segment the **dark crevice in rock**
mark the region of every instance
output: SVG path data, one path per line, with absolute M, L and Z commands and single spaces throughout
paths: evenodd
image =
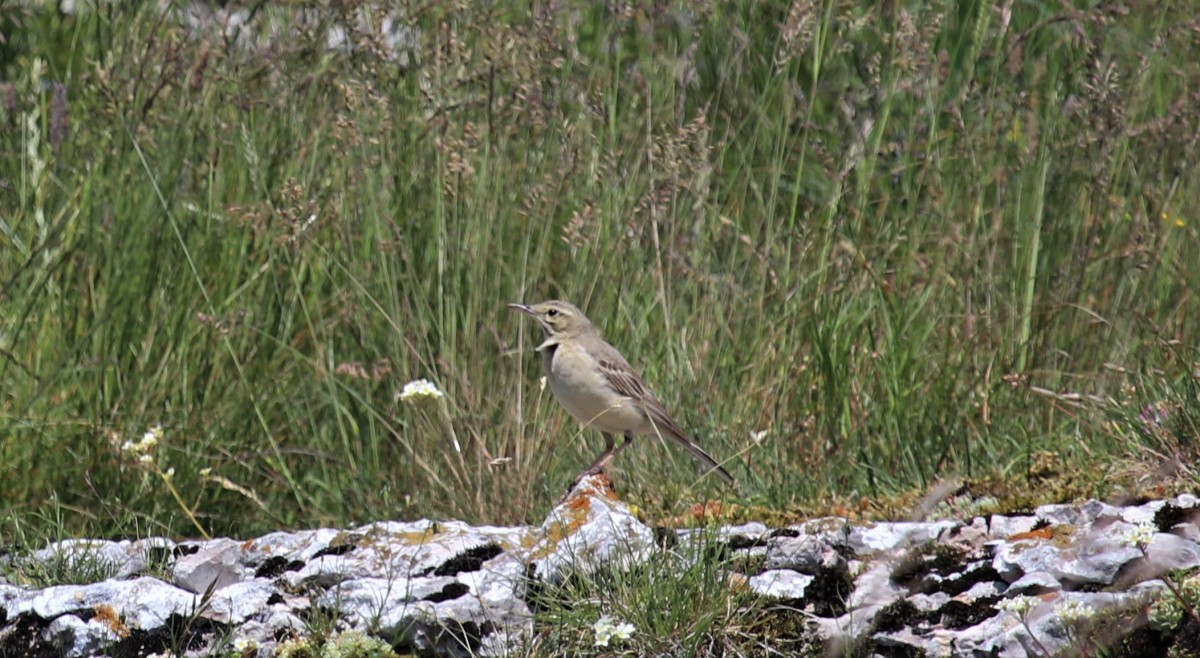
M 433 576 L 451 576 L 464 572 L 478 571 L 485 562 L 498 556 L 503 553 L 503 549 L 496 543 L 487 543 L 464 551 L 432 570 Z
M 1177 645 L 1181 648 L 1189 645 L 1179 643 L 1178 639 L 1173 640 L 1162 632 L 1146 627 L 1142 627 L 1135 630 L 1123 638 L 1112 648 L 1111 653 L 1104 654 L 1112 658 L 1167 658 L 1171 653 L 1172 646 Z M 1183 652 L 1182 656 L 1190 655 Z
M 796 538 L 800 536 L 800 531 L 790 528 L 781 528 L 771 531 L 768 535 L 768 539 L 780 537 Z
M 357 546 L 352 543 L 345 543 L 334 546 L 328 546 L 318 551 L 314 554 L 312 559 L 318 559 L 327 556 L 340 556 L 354 550 Z
M 925 651 L 917 647 L 903 644 L 886 645 L 875 643 L 870 647 L 860 652 L 860 655 L 884 658 L 924 658 L 926 655 Z
M 892 570 L 891 579 L 893 583 L 907 589 L 920 591 L 927 576 L 931 575 L 944 576 L 962 571 L 965 567 L 965 552 L 949 547 L 936 547 L 931 553 L 911 552 L 902 558 Z
M 1195 522 L 1200 514 L 1200 509 L 1192 508 L 1184 508 L 1176 506 L 1168 502 L 1157 510 L 1154 516 L 1153 523 L 1160 532 L 1170 532 L 1177 524 L 1191 522 Z
M 298 570 L 304 567 L 305 563 L 300 560 L 288 560 L 282 556 L 273 556 L 264 561 L 255 571 L 255 578 L 274 578 L 279 576 L 285 572 Z
M 934 613 L 946 629 L 959 630 L 973 626 L 998 614 L 994 604 L 1003 597 L 982 597 L 969 604 L 953 599 Z
M 984 565 L 965 571 L 958 577 L 948 577 L 938 583 L 931 580 L 926 587 L 926 593 L 942 592 L 950 596 L 955 596 L 965 592 L 978 583 L 991 582 L 1000 582 L 1004 580 L 989 562 Z
M 266 605 L 270 606 L 282 603 L 284 603 L 286 600 L 282 593 L 278 592 L 275 592 L 268 597 Z
M 939 592 L 954 596 L 966 591 L 978 583 L 1002 581 L 1002 577 L 986 559 L 949 546 L 937 546 L 930 553 L 911 555 L 894 569 L 891 578 L 893 583 L 915 593 L 933 594 Z
M 177 544 L 171 551 L 171 556 L 176 559 L 180 557 L 196 554 L 202 548 L 197 544 Z
M 415 624 L 408 629 L 392 648 L 400 655 L 415 653 L 420 656 L 477 655 L 481 645 L 481 638 L 496 631 L 495 627 L 489 621 L 479 625 L 473 622 L 455 623 L 447 621 L 437 625 Z M 425 650 L 417 650 L 422 646 Z
M 916 628 L 923 625 L 939 625 L 950 630 L 959 630 L 974 626 L 996 615 L 995 603 L 1004 597 L 982 597 L 969 604 L 954 599 L 935 610 L 923 612 L 906 600 L 896 601 L 880 611 L 875 619 L 874 629 L 879 632 L 891 633 L 907 628 Z
M 818 616 L 827 617 L 838 617 L 847 611 L 846 601 L 853 589 L 853 580 L 845 570 L 821 567 L 814 575 L 813 581 L 805 588 L 803 601 L 811 603 L 813 607 L 812 612 Z
M 652 528 L 655 545 L 661 550 L 668 550 L 675 547 L 678 543 L 678 536 L 674 529 L 660 526 Z
M 151 546 L 146 552 L 147 561 L 149 565 L 158 565 L 162 567 L 168 567 L 175 562 L 175 551 L 165 546 Z
M 767 546 L 767 540 L 763 538 L 756 538 L 738 535 L 731 537 L 727 544 L 728 548 L 732 551 L 743 550 Z
M 453 582 L 446 585 L 438 592 L 430 594 L 423 598 L 424 601 L 436 603 L 456 599 L 468 593 L 471 589 L 466 584 L 458 582 Z
M 152 630 L 133 629 L 130 634 L 111 647 L 107 654 L 119 658 L 139 658 L 155 653 L 160 654 L 169 650 L 174 654 L 201 647 L 217 635 L 227 633 L 227 626 L 202 617 L 187 617 L 179 615 L 171 615 L 163 626 Z
M 894 632 L 914 625 L 918 622 L 925 620 L 925 615 L 907 600 L 901 599 L 882 609 L 877 615 L 874 621 L 874 629 L 879 632 Z
M 43 639 L 42 632 L 51 622 L 30 614 L 16 616 L 11 622 L 0 627 L 0 655 L 4 658 L 58 658 L 61 654 L 57 648 Z

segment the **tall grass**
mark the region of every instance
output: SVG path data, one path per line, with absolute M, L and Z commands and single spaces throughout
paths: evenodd
M 722 3 L 560 4 L 410 3 L 399 14 L 413 41 L 397 62 L 370 31 L 349 33 L 353 51 L 327 51 L 323 28 L 354 21 L 355 8 L 315 9 L 291 29 L 292 6 L 258 8 L 249 26 L 282 25 L 289 36 L 255 48 L 136 4 L 68 16 L 29 7 L 7 12 L 0 68 L 0 440 L 0 509 L 12 522 L 37 524 L 53 500 L 68 527 L 95 532 L 198 532 L 248 534 L 282 526 L 341 524 L 385 517 L 452 516 L 497 523 L 536 520 L 598 448 L 595 432 L 581 431 L 538 385 L 537 336 L 503 303 L 561 296 L 582 306 L 703 444 L 743 482 L 732 496 L 776 506 L 826 497 L 886 494 L 949 476 L 1020 472 L 1034 451 L 1052 448 L 1073 464 L 1128 459 L 1147 434 L 1115 430 L 1103 421 L 1168 397 L 1194 418 L 1194 381 L 1199 263 L 1195 107 L 1200 58 L 1191 23 L 1168 4 L 1129 3 L 1068 9 L 1058 3 L 744 2 Z M 697 476 L 686 456 L 644 438 L 613 467 L 626 492 L 665 507 L 723 493 Z M 428 377 L 445 393 L 444 405 L 397 400 L 404 382 Z M 161 423 L 163 439 L 142 463 L 122 445 Z

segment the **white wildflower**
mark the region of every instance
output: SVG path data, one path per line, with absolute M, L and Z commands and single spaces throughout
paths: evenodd
M 1059 605 L 1056 612 L 1057 616 L 1066 624 L 1071 624 L 1083 620 L 1089 619 L 1095 615 L 1095 610 L 1086 604 L 1076 600 L 1068 600 Z
M 140 440 L 136 441 L 128 440 L 121 445 L 121 450 L 128 453 L 142 454 L 149 453 L 157 445 L 163 434 L 163 428 L 159 425 L 155 425 L 143 434 Z
M 257 649 L 257 644 L 254 640 L 247 637 L 237 637 L 232 643 L 232 647 L 236 653 L 243 653 L 249 650 Z
M 636 629 L 632 624 L 623 621 L 611 616 L 606 615 L 597 620 L 592 626 L 596 636 L 595 643 L 596 646 L 607 647 L 612 640 L 627 640 L 631 638 Z
M 1042 602 L 1038 598 L 1024 595 L 1019 595 L 1012 598 L 1005 599 L 997 603 L 996 607 L 1000 610 L 1018 617 L 1022 617 Z
M 406 402 L 414 402 L 422 398 L 430 398 L 439 399 L 443 397 L 443 393 L 432 383 L 425 379 L 418 379 L 407 383 L 397 397 L 400 400 Z
M 201 478 L 207 478 L 211 475 L 212 471 L 212 467 L 207 467 L 199 470 L 199 474 Z
M 750 438 L 757 444 L 761 443 L 767 436 L 770 430 L 762 430 L 760 431 L 750 431 Z
M 1118 542 L 1125 546 L 1143 549 L 1152 542 L 1157 529 L 1153 523 L 1147 522 L 1142 522 L 1126 530 L 1119 538 Z
M 149 454 L 143 454 L 138 458 L 138 462 L 142 464 L 152 464 L 154 461 L 154 456 Z

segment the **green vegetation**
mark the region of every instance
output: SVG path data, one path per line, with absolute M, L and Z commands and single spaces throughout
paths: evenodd
M 736 655 L 791 655 L 806 647 L 816 656 L 820 641 L 795 618 L 802 616 L 799 610 L 789 615 L 785 605 L 775 605 L 751 592 L 742 576 L 728 571 L 728 562 L 719 554 L 716 533 L 700 531 L 682 544 L 665 549 L 640 565 L 610 565 L 588 574 L 577 573 L 560 584 L 544 585 L 530 593 L 530 605 L 538 613 L 534 638 L 525 655 L 674 655 L 681 656 Z M 763 637 L 774 637 L 769 647 L 763 645 Z
M 304 3 L 255 6 L 251 27 L 281 26 L 289 36 L 253 49 L 213 31 L 190 31 L 145 3 L 114 3 L 78 16 L 13 5 L 0 21 L 0 532 L 41 535 L 252 535 L 273 529 L 429 516 L 493 523 L 539 521 L 601 439 L 578 428 L 538 386 L 537 336 L 503 303 L 560 297 L 575 301 L 631 359 L 679 418 L 742 483 L 737 493 L 697 479 L 688 455 L 643 439 L 611 471 L 624 495 L 669 515 L 711 496 L 769 509 L 927 489 L 940 477 L 1026 478 L 1038 451 L 1052 451 L 1098 495 L 1114 495 L 1114 480 L 1145 487 L 1163 463 L 1187 483 L 1196 440 L 1200 262 L 1196 113 L 1200 64 L 1195 19 L 1171 3 L 996 3 L 746 2 L 717 3 L 406 3 L 400 13 L 412 40 L 396 61 L 372 34 L 351 31 L 352 52 L 326 50 L 324 28 L 354 21 L 355 3 L 336 3 L 290 28 L 286 16 Z M 408 380 L 431 379 L 446 397 L 414 403 L 396 397 Z

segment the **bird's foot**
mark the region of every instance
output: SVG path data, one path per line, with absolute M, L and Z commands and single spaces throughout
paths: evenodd
M 603 476 L 605 489 L 612 489 L 612 481 L 604 472 L 603 467 L 597 468 L 593 467 L 585 470 L 578 474 L 572 481 L 563 495 L 556 504 L 560 505 L 567 501 L 585 480 L 594 476 Z

